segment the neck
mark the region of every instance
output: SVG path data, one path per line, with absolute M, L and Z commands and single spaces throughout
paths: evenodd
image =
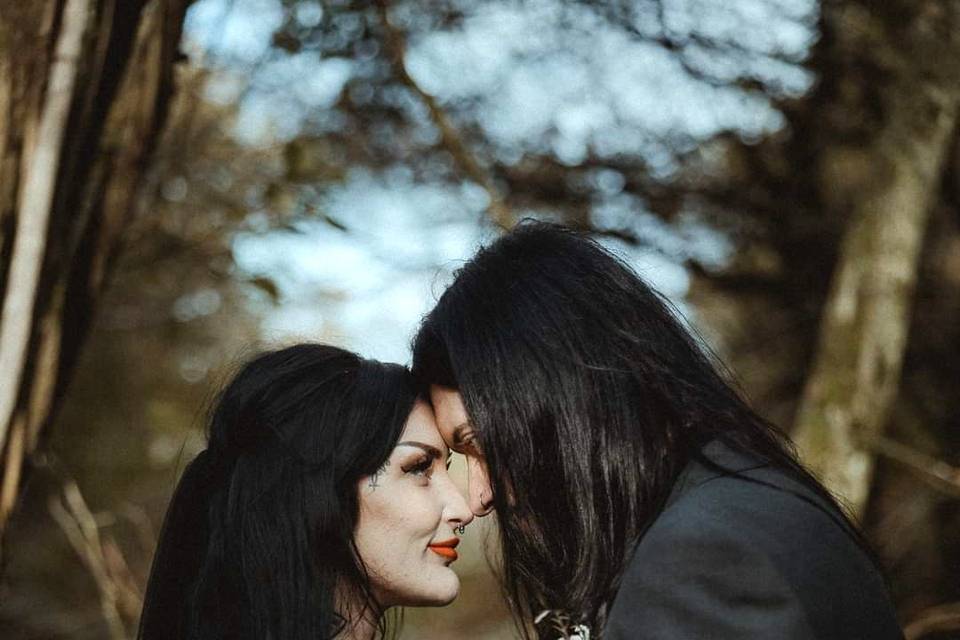
M 347 622 L 343 630 L 337 635 L 335 640 L 373 640 L 376 634 L 379 622 L 383 612 L 360 603 L 354 602 L 344 603 L 341 597 L 339 609 Z
M 373 640 L 377 629 L 376 621 L 372 620 L 366 615 L 362 618 L 349 621 L 347 625 L 340 634 L 336 635 L 336 640 Z

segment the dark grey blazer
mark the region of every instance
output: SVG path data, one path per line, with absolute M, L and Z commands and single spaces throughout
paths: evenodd
M 604 640 L 642 639 L 647 640 L 757 640 L 899 640 L 903 639 L 883 579 L 865 553 L 856 545 L 833 506 L 781 471 L 766 466 L 715 441 L 703 448 L 705 457 L 756 482 L 721 473 L 693 461 L 680 476 L 663 511 L 638 544 L 623 577 L 618 594 L 610 609 Z

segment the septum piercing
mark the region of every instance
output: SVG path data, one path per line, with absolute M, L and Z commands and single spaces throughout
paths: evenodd
M 462 536 L 463 534 L 464 536 L 465 529 L 465 525 L 460 525 L 454 529 L 457 534 Z

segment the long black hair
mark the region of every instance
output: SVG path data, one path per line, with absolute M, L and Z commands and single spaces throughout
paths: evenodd
M 387 460 L 417 399 L 414 380 L 403 366 L 371 361 L 332 346 L 305 344 L 263 354 L 246 364 L 222 393 L 209 421 L 208 446 L 185 470 L 168 510 L 147 589 L 139 636 L 142 640 L 179 639 L 193 640 L 236 639 L 312 640 L 332 638 L 360 615 L 375 616 L 383 633 L 383 619 L 370 591 L 368 575 L 352 541 L 359 511 L 358 480 L 375 472 Z M 366 610 L 341 611 L 344 601 Z
M 699 450 L 714 439 L 780 467 L 835 506 L 831 495 L 798 462 L 787 437 L 752 410 L 722 375 L 713 357 L 681 322 L 669 303 L 619 259 L 587 236 L 552 224 L 525 221 L 484 249 L 463 266 L 422 325 L 414 341 L 414 374 L 422 385 L 438 385 L 459 390 L 486 461 L 498 518 L 503 556 L 501 572 L 506 595 L 525 637 L 529 621 L 542 609 L 562 610 L 574 621 L 600 630 L 633 546 L 661 511 L 679 474 L 691 459 L 704 460 Z

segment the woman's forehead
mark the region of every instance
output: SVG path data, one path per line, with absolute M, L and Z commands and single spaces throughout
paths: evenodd
M 418 400 L 408 418 L 399 441 L 414 441 L 429 445 L 445 451 L 446 447 L 438 429 L 434 414 L 429 404 Z
M 434 385 L 430 391 L 430 397 L 438 426 L 444 437 L 449 438 L 452 434 L 453 429 L 469 421 L 460 393 L 456 390 Z

